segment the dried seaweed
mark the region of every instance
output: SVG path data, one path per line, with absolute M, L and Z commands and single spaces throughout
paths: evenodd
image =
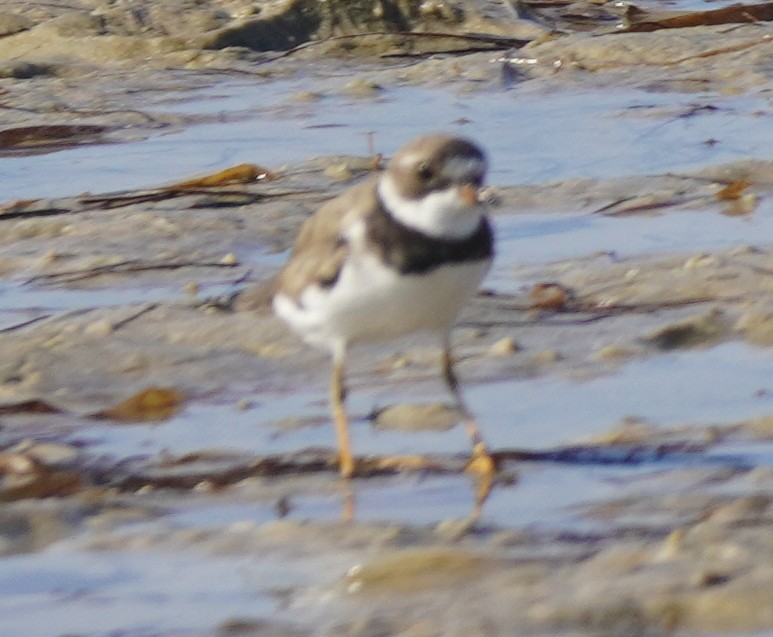
M 627 27 L 620 32 L 649 32 L 662 29 L 673 28 L 683 28 L 724 24 L 751 23 L 773 20 L 773 2 L 748 5 L 738 4 L 705 11 L 689 12 L 654 12 L 630 6 L 626 13 Z
M 87 195 L 60 201 L 55 205 L 40 199 L 17 200 L 0 203 L 0 220 L 9 219 L 42 217 L 96 210 L 107 210 L 145 203 L 158 202 L 185 196 L 202 195 L 207 197 L 206 207 L 227 206 L 242 206 L 266 200 L 299 195 L 315 194 L 313 191 L 297 191 L 251 192 L 239 186 L 270 181 L 277 179 L 277 175 L 262 167 L 251 164 L 240 164 L 210 174 L 176 183 L 169 186 L 136 191 L 108 193 L 97 195 Z M 201 201 L 194 201 L 188 207 L 202 207 Z
M 181 410 L 184 399 L 183 392 L 173 388 L 159 387 L 151 387 L 142 390 L 123 401 L 115 405 L 99 411 L 91 415 L 92 418 L 129 422 L 152 422 L 166 420 Z
M 370 38 L 397 37 L 413 40 L 428 39 L 434 40 L 441 39 L 449 39 L 476 43 L 480 46 L 442 51 L 448 54 L 464 54 L 486 50 L 505 50 L 523 47 L 531 41 L 526 39 L 478 33 L 423 32 L 389 31 L 377 31 L 342 35 L 306 42 L 261 61 L 263 65 L 298 53 L 310 48 L 339 41 L 348 41 L 356 45 L 356 41 Z M 414 51 L 412 55 L 429 55 L 439 53 L 435 49 L 421 53 Z M 382 57 L 392 57 L 399 54 L 386 54 Z M 480 47 L 485 44 L 485 48 Z
M 81 124 L 77 125 L 55 124 L 51 125 L 38 125 L 18 127 L 0 130 L 0 151 L 18 151 L 48 148 L 55 148 L 85 144 L 104 143 L 108 141 L 103 135 L 112 128 L 106 126 Z
M 188 490 L 205 483 L 214 488 L 224 488 L 249 478 L 326 473 L 337 476 L 337 453 L 331 449 L 309 449 L 293 453 L 252 457 L 197 452 L 133 467 L 109 467 L 97 471 L 95 481 L 130 491 L 145 487 Z M 512 484 L 515 480 L 512 463 L 529 462 L 592 465 L 637 465 L 654 462 L 660 462 L 679 457 L 702 455 L 712 443 L 685 440 L 663 442 L 604 445 L 575 445 L 545 450 L 534 450 L 507 448 L 492 450 L 491 455 L 500 469 L 492 484 Z M 366 479 L 412 472 L 430 475 L 462 475 L 468 471 L 470 458 L 462 454 L 438 454 L 434 455 L 397 455 L 357 457 L 355 478 Z
M 25 414 L 45 414 L 62 413 L 62 410 L 40 399 L 30 399 L 15 403 L 0 404 L 0 415 Z

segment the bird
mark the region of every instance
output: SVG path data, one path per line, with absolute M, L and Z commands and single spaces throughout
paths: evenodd
M 434 132 L 409 141 L 392 156 L 385 169 L 329 200 L 303 222 L 288 259 L 276 278 L 272 302 L 274 312 L 308 344 L 327 350 L 331 354 L 330 405 L 337 440 L 338 466 L 341 476 L 348 479 L 356 473 L 346 408 L 345 372 L 348 349 L 361 343 L 387 341 L 409 334 L 426 332 L 435 338 L 440 350 L 441 375 L 456 404 L 472 444 L 472 461 L 480 472 L 493 472 L 495 465 L 477 423 L 462 396 L 451 349 L 451 331 L 459 312 L 475 293 L 493 263 L 494 234 L 479 194 L 489 165 L 485 152 L 474 142 L 466 138 Z

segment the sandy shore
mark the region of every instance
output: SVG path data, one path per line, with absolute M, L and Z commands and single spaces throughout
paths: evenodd
M 492 183 L 487 196 L 502 236 L 499 277 L 467 309 L 455 334 L 465 384 L 482 396 L 512 395 L 512 414 L 543 410 L 524 389 L 539 381 L 571 387 L 614 379 L 685 355 L 699 372 L 728 357 L 747 399 L 738 411 L 688 422 L 627 418 L 593 436 L 566 434 L 564 442 L 537 450 L 499 445 L 504 476 L 474 524 L 467 519 L 476 492 L 458 447 L 439 441 L 433 470 L 382 472 L 368 441 L 361 454 L 375 460 L 373 472 L 347 486 L 336 479 L 324 402 L 327 360 L 307 349 L 273 317 L 254 290 L 275 272 L 301 221 L 324 200 L 373 170 L 377 158 L 362 153 L 266 166 L 273 178 L 185 190 L 163 187 L 149 174 L 146 189 L 104 194 L 97 182 L 89 193 L 0 202 L 0 537 L 0 552 L 19 573 L 79 572 L 78 561 L 130 559 L 139 585 L 122 593 L 85 574 L 84 595 L 135 602 L 158 584 L 177 623 L 153 615 L 110 621 L 81 601 L 41 588 L 55 609 L 72 609 L 84 623 L 63 623 L 66 634 L 187 635 L 604 635 L 745 634 L 773 628 L 771 409 L 768 354 L 773 338 L 773 215 L 773 156 L 755 156 L 689 171 L 520 185 Z M 495 93 L 516 82 L 548 101 L 561 91 L 609 91 L 622 88 L 762 97 L 758 134 L 770 136 L 771 28 L 768 23 L 715 25 L 607 35 L 613 7 L 580 4 L 527 23 L 499 4 L 333 3 L 321 15 L 316 3 L 176 2 L 87 2 L 0 4 L 0 129 L 4 159 L 108 140 L 120 152 L 121 144 L 222 117 L 152 113 L 145 96 L 252 74 L 262 83 L 316 71 L 325 83 L 338 63 L 366 82 L 326 84 L 328 95 L 355 91 L 366 104 L 382 90 L 404 85 Z M 690 213 L 696 236 L 724 224 L 758 224 L 750 239 L 714 249 L 686 248 L 626 256 L 626 242 L 524 265 L 509 249 L 508 230 L 535 219 L 590 219 L 672 231 Z M 359 351 L 351 373 L 357 412 L 367 422 L 366 404 L 444 401 L 436 381 L 436 354 L 420 342 Z M 520 49 L 448 37 L 431 43 L 434 50 L 492 48 L 467 54 L 425 56 L 427 41 L 403 35 L 344 46 L 340 39 L 281 56 L 279 52 L 312 39 L 394 29 L 536 39 Z M 402 430 L 409 450 L 431 428 L 444 429 L 445 412 L 434 409 L 373 421 L 373 429 Z M 207 568 L 231 569 L 229 559 L 252 570 L 228 589 Z M 36 601 L 11 608 L 12 582 L 0 592 L 15 628 Z M 191 575 L 166 582 L 149 563 L 174 568 L 182 558 Z M 115 406 L 150 387 L 165 391 L 126 412 Z M 237 432 L 244 421 L 267 446 L 240 448 Z M 186 623 L 186 602 L 198 595 L 207 618 Z M 568 403 L 568 392 L 555 398 L 570 424 L 581 406 Z M 47 562 L 46 547 L 74 557 L 69 567 Z M 567 485 L 565 506 L 556 491 L 536 489 L 539 480 Z M 546 511 L 530 519 L 530 488 Z M 660 386 L 680 386 L 665 366 Z M 353 522 L 337 519 L 356 500 Z M 599 421 L 613 395 L 600 397 Z

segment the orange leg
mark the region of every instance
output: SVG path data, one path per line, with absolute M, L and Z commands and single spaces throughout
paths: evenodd
M 443 378 L 463 416 L 463 421 L 472 445 L 472 457 L 468 468 L 471 472 L 492 476 L 496 471 L 496 463 L 490 454 L 487 446 L 483 439 L 478 423 L 468 408 L 461 394 L 457 377 L 454 370 L 454 363 L 449 343 L 445 343 L 442 350 L 441 366 Z
M 345 401 L 346 391 L 344 383 L 345 355 L 343 349 L 334 353 L 333 359 L 330 400 L 337 440 L 339 459 L 339 469 L 342 477 L 347 478 L 352 476 L 355 466 L 351 451 L 351 444 L 348 423 L 348 418 L 345 407 Z

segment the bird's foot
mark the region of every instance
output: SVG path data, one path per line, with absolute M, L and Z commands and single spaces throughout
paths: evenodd
M 484 442 L 478 442 L 474 444 L 471 456 L 465 470 L 469 473 L 478 475 L 491 477 L 495 475 L 498 469 L 497 462 L 490 453 Z
M 480 518 L 483 506 L 491 493 L 495 484 L 498 467 L 496 460 L 490 453 L 488 449 L 484 443 L 479 441 L 473 447 L 471 457 L 466 467 L 465 471 L 473 475 L 475 486 L 475 500 L 470 517 L 470 521 L 474 523 Z
M 351 478 L 355 474 L 356 468 L 356 463 L 353 457 L 349 455 L 343 455 L 343 454 L 339 456 L 338 465 L 340 474 L 342 478 L 347 479 Z

